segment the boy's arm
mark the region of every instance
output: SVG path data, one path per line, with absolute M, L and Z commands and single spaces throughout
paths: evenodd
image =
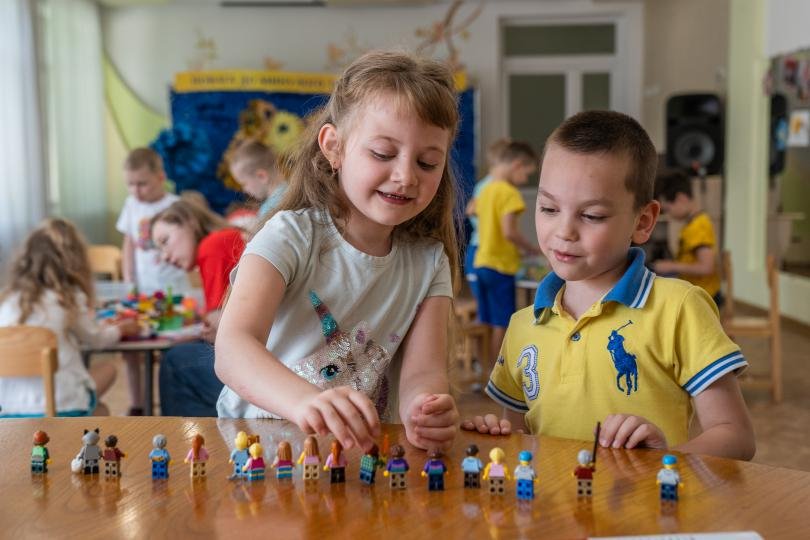
M 122 248 L 122 268 L 123 278 L 125 282 L 131 283 L 135 283 L 135 274 L 134 251 L 135 245 L 130 235 L 126 234 L 125 233 Z
M 465 209 L 465 215 L 469 217 L 470 216 L 475 216 L 476 214 L 476 208 L 475 199 L 474 197 L 469 200 Z
M 533 244 L 526 239 L 519 230 L 518 221 L 518 213 L 505 213 L 501 220 L 501 226 L 505 238 L 514 244 L 523 251 L 530 254 L 539 254 L 540 252 L 539 247 Z
M 694 276 L 705 276 L 712 275 L 715 271 L 716 260 L 715 251 L 712 247 L 706 246 L 702 246 L 695 250 L 696 261 L 692 263 L 685 263 L 672 260 L 659 260 L 654 263 L 654 268 L 656 272 L 663 274 L 675 273 Z
M 738 459 L 749 460 L 754 456 L 756 448 L 753 428 L 735 374 L 728 373 L 693 398 L 694 406 L 702 431 L 700 435 L 675 448 L 679 451 L 713 455 Z

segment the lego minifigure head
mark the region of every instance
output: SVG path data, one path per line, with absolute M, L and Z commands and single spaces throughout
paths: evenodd
M 114 435 L 109 435 L 105 440 L 105 446 L 109 448 L 114 448 L 117 444 L 117 437 Z
M 529 465 L 531 462 L 533 457 L 531 452 L 524 450 L 519 453 L 519 457 L 518 458 L 521 465 Z
M 251 458 L 256 459 L 262 457 L 263 453 L 263 449 L 260 443 L 256 442 L 251 445 L 248 450 Z
M 366 455 L 369 455 L 375 458 L 379 458 L 379 449 L 377 445 L 373 444 L 371 448 L 366 452 Z
M 280 461 L 288 461 L 292 460 L 292 450 L 289 441 L 280 441 L 277 447 L 277 459 Z M 252 443 L 255 444 L 260 444 L 258 443 Z
M 204 440 L 203 435 L 197 434 L 192 438 L 192 446 L 193 454 L 195 458 L 199 455 L 200 448 L 202 448 L 204 444 Z
M 49 438 L 46 432 L 40 430 L 35 432 L 33 436 L 33 445 L 44 445 L 49 442 Z
M 390 452 L 392 457 L 397 459 L 401 459 L 404 455 L 405 453 L 404 448 L 400 445 L 395 445 L 391 448 Z
M 320 456 L 319 452 L 317 440 L 314 436 L 308 436 L 304 442 L 304 454 L 307 456 Z
M 592 458 L 591 453 L 587 450 L 580 450 L 577 456 L 578 463 L 582 466 L 586 466 L 590 463 Z
M 332 459 L 336 461 L 340 459 L 341 454 L 343 450 L 342 444 L 337 440 L 333 440 L 331 444 L 331 451 Z
M 443 456 L 442 451 L 437 448 L 433 449 L 431 449 L 428 454 L 430 459 L 434 460 L 439 459 Z
M 92 431 L 84 430 L 84 434 L 82 440 L 85 445 L 96 445 L 100 439 L 99 434 L 99 428 Z
M 663 464 L 666 469 L 670 469 L 674 468 L 677 463 L 677 459 L 674 455 L 668 454 L 663 456 L 662 461 Z
M 479 452 L 479 448 L 474 444 L 472 444 L 467 447 L 466 451 L 466 455 L 472 457 L 473 457 L 477 456 Z
M 162 434 L 158 434 L 153 437 L 152 444 L 155 449 L 162 449 L 166 447 L 167 441 L 166 436 Z
M 245 431 L 240 431 L 234 440 L 235 448 L 238 450 L 244 450 L 249 447 L 248 440 L 248 436 Z
M 489 454 L 490 460 L 498 464 L 502 463 L 505 459 L 505 453 L 500 447 L 496 447 L 491 450 Z

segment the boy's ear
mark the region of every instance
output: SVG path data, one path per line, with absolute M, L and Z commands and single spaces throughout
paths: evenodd
M 631 238 L 632 242 L 639 245 L 645 243 L 649 238 L 657 222 L 661 209 L 660 203 L 656 200 L 652 200 L 639 210 L 634 231 Z
M 326 123 L 321 128 L 318 135 L 318 143 L 321 150 L 331 164 L 332 168 L 336 170 L 340 168 L 340 141 L 338 135 L 337 129 L 332 123 Z

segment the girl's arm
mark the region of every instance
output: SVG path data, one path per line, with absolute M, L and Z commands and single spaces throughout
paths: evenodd
M 263 409 L 295 422 L 304 432 L 325 435 L 330 431 L 349 449 L 356 443 L 366 449 L 372 445 L 371 433 L 379 432 L 379 419 L 372 403 L 364 394 L 346 387 L 341 387 L 323 391 L 289 370 L 265 345 L 278 309 L 285 292 L 285 284 L 282 276 L 272 264 L 258 255 L 248 254 L 240 262 L 237 276 L 221 318 L 215 344 L 215 370 L 218 378 L 244 399 Z
M 458 412 L 449 391 L 447 368 L 448 346 L 447 340 L 451 301 L 448 297 L 437 296 L 426 298 L 420 306 L 403 343 L 403 357 L 399 388 L 399 410 L 409 442 L 417 447 L 446 449 L 451 445 L 458 428 Z
M 102 324 L 96 321 L 93 312 L 87 305 L 87 301 L 85 296 L 82 294 L 77 296 L 77 303 L 79 311 L 71 329 L 82 344 L 94 348 L 102 348 L 113 344 L 120 340 L 124 333 L 118 325 L 110 325 Z

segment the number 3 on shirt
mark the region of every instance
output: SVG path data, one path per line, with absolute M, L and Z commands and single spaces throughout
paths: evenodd
M 535 345 L 531 345 L 523 349 L 517 361 L 516 367 L 520 368 L 523 363 L 523 378 L 524 382 L 523 386 L 526 397 L 530 400 L 535 400 L 539 393 L 540 388 L 539 383 L 539 377 L 537 369 L 538 351 Z

